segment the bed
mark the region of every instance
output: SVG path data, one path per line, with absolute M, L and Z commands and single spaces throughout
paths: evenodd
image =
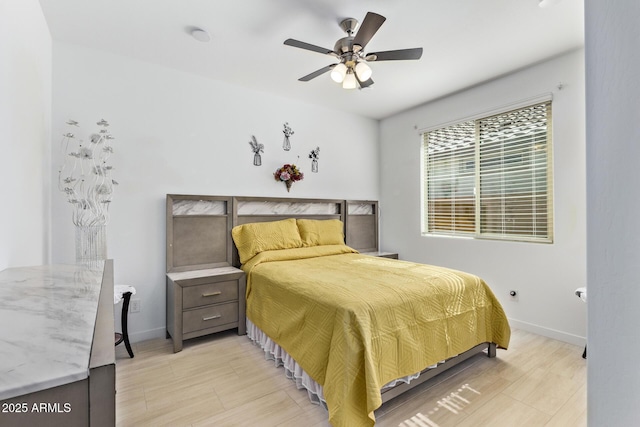
M 329 200 L 250 198 L 231 198 L 225 224 L 233 237 L 231 264 L 240 266 L 246 275 L 246 315 L 249 335 L 263 347 L 268 347 L 276 358 L 290 362 L 289 368 L 305 387 L 326 402 L 332 426 L 369 426 L 375 424 L 374 410 L 402 391 L 483 350 L 495 357 L 495 346 L 507 348 L 511 330 L 501 306 L 486 283 L 477 276 L 445 268 L 380 257 L 378 251 L 377 222 L 377 203 Z M 391 387 L 398 379 L 414 381 Z

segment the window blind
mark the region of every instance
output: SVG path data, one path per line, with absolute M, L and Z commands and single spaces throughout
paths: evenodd
M 475 138 L 476 131 L 474 121 L 469 121 L 433 131 L 425 134 L 425 140 L 426 186 L 427 191 L 426 204 L 428 230 L 432 232 L 444 232 L 448 234 L 467 234 L 475 232 Z
M 551 160 L 551 101 L 476 120 L 464 122 L 423 133 L 424 215 L 425 232 L 432 233 L 518 240 L 552 241 L 552 189 Z

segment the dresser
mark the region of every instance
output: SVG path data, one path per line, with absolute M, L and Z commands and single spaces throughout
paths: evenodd
M 4 427 L 13 426 L 33 426 L 98 427 L 115 426 L 115 363 L 113 295 L 113 263 L 109 260 L 92 267 L 76 265 L 56 265 L 10 268 L 0 272 L 0 375 L 0 425 Z
M 214 333 L 230 329 L 237 328 L 239 336 L 246 334 L 245 301 L 246 281 L 244 272 L 237 268 L 228 266 L 216 268 L 167 273 L 167 332 L 173 341 L 174 353 L 182 350 L 184 340 Z

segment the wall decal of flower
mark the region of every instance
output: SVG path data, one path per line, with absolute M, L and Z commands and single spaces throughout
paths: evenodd
M 277 182 L 284 182 L 286 186 L 288 193 L 291 187 L 294 182 L 304 180 L 304 175 L 298 168 L 295 164 L 284 164 L 283 166 L 277 169 L 274 173 L 274 177 Z
M 261 164 L 261 155 L 260 153 L 264 152 L 264 145 L 259 143 L 258 142 L 255 136 L 251 135 L 252 140 L 248 142 L 251 146 L 254 156 L 253 164 L 256 166 L 260 166 Z
M 294 132 L 287 122 L 287 123 L 284 124 L 284 127 L 283 132 L 285 136 L 283 142 L 283 148 L 285 151 L 289 151 L 291 149 L 290 138 L 294 133 Z
M 311 170 L 314 174 L 318 172 L 318 167 L 319 151 L 320 151 L 319 147 L 316 147 L 316 149 L 312 150 L 309 155 L 309 158 L 313 159 L 312 160 L 312 166 Z

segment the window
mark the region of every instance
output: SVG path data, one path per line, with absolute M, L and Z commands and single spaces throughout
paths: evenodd
M 424 193 L 423 232 L 429 234 L 459 235 L 482 238 L 552 242 L 552 224 L 551 123 L 551 101 L 488 117 L 459 123 L 423 133 L 423 185 Z

